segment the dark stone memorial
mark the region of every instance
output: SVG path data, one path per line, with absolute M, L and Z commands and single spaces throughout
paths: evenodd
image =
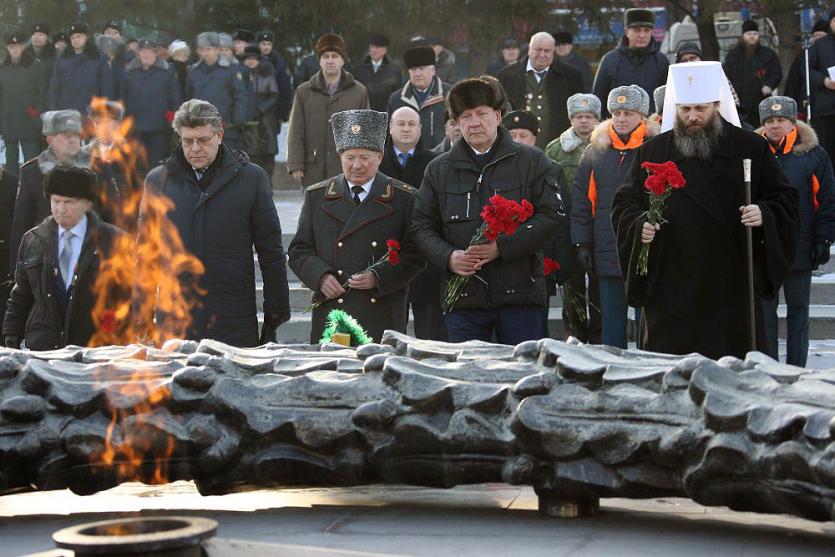
M 479 342 L 452 344 L 423 341 L 388 331 L 381 342 L 350 350 L 336 345 L 269 345 L 254 349 L 238 349 L 213 341 L 171 341 L 162 349 L 139 346 L 64 349 L 52 352 L 0 351 L 0 493 L 67 488 L 86 495 L 129 481 L 156 483 L 192 479 L 202 494 L 218 494 L 275 486 L 341 486 L 388 483 L 441 487 L 488 482 L 532 485 L 544 513 L 563 516 L 594 514 L 600 497 L 688 497 L 704 505 L 724 505 L 736 510 L 791 514 L 819 521 L 832 521 L 835 510 L 835 371 L 813 371 L 782 365 L 760 354 L 714 361 L 695 354 L 683 357 L 543 340 L 513 347 Z

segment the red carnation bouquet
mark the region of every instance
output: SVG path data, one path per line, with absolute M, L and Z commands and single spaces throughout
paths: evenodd
M 644 162 L 641 166 L 647 171 L 648 175 L 644 183 L 650 199 L 647 221 L 653 226 L 667 222 L 663 217 L 663 212 L 667 199 L 674 189 L 681 189 L 686 185 L 686 181 L 676 164 L 671 161 L 661 163 Z M 642 244 L 641 250 L 638 261 L 637 274 L 641 276 L 646 276 L 648 272 L 649 244 Z
M 400 261 L 399 256 L 399 251 L 401 247 L 398 241 L 394 239 L 390 239 L 386 241 L 387 251 L 382 257 L 368 265 L 368 266 L 363 272 L 367 272 L 375 265 L 387 261 L 392 265 L 398 265 Z M 304 308 L 303 312 L 307 312 L 312 310 L 326 302 L 329 298 L 325 298 Z M 341 286 L 347 291 L 351 290 L 348 279 Z
M 480 215 L 483 220 L 482 224 L 470 240 L 470 246 L 488 243 L 496 240 L 501 233 L 509 236 L 514 234 L 519 225 L 529 219 L 533 214 L 533 205 L 527 200 L 516 202 L 496 194 L 489 198 Z M 447 284 L 442 309 L 444 314 L 448 313 L 454 306 L 469 281 L 470 276 L 455 275 Z M 477 275 L 472 275 L 484 282 L 482 278 Z

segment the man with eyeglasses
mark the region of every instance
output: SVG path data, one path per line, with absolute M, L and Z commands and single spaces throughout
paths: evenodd
M 272 197 L 272 189 L 266 173 L 243 152 L 234 150 L 225 145 L 222 115 L 213 104 L 199 99 L 192 99 L 182 104 L 175 114 L 172 126 L 180 138 L 180 145 L 164 164 L 151 171 L 145 182 L 145 190 L 168 198 L 174 205 L 167 215 L 178 230 L 186 250 L 202 261 L 205 271 L 193 287 L 202 289 L 201 304 L 192 310 L 190 325 L 186 335 L 190 339 L 212 338 L 235 346 L 254 346 L 276 340 L 276 328 L 290 318 L 289 296 L 280 222 Z M 258 331 L 253 246 L 257 254 L 264 281 L 264 324 L 259 337 Z

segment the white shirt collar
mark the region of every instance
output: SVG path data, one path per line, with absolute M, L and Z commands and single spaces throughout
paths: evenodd
M 539 81 L 541 79 L 537 73 L 541 70 L 536 70 L 532 65 L 530 59 L 528 59 L 527 63 L 526 72 L 531 71 L 535 72 L 534 73 L 535 78 Z M 541 71 L 548 71 L 548 67 L 547 69 Z
M 370 192 L 373 183 L 376 176 L 364 184 L 359 185 L 363 188 L 363 192 L 359 196 L 362 201 Z M 352 188 L 358 184 L 353 184 L 345 178 L 348 185 L 349 193 L 353 196 Z
M 484 155 L 490 152 L 490 151 L 495 144 L 495 140 L 494 143 L 486 150 L 488 151 L 481 152 L 476 149 L 469 144 L 467 142 L 467 144 L 473 152 L 477 155 Z

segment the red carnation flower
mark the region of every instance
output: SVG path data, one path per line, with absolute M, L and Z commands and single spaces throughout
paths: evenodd
M 112 310 L 104 310 L 100 316 L 100 331 L 107 333 L 115 333 L 116 329 L 116 313 Z
M 548 257 L 544 257 L 544 275 L 546 276 L 550 275 L 555 272 L 560 270 L 561 266 L 557 261 Z
M 400 245 L 398 241 L 394 239 L 388 239 L 386 243 L 387 247 L 389 250 L 393 250 L 395 251 L 400 250 Z
M 169 123 L 173 122 L 175 114 L 174 111 L 165 111 L 165 121 Z
M 387 257 L 389 262 L 393 265 L 397 265 L 400 261 L 398 252 L 393 250 L 388 252 Z
M 31 118 L 34 119 L 39 117 L 40 116 L 40 112 L 36 107 L 32 106 L 27 106 L 25 109 L 26 114 Z

